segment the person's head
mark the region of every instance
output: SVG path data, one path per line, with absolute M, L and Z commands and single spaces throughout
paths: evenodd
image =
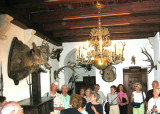
M 141 90 L 142 90 L 142 85 L 138 82 L 137 82 L 133 84 L 133 86 L 136 91 Z
M 92 91 L 94 92 L 91 92 L 90 99 L 91 102 L 98 101 L 98 100 L 100 97 L 100 95 L 96 92 Z
M 153 93 L 154 97 L 158 97 L 160 94 L 160 88 L 155 88 L 153 91 Z
M 83 96 L 84 96 L 85 92 L 85 89 L 82 87 L 80 90 L 80 95 Z
M 158 87 L 159 86 L 159 82 L 156 80 L 155 79 L 152 83 L 152 88 L 154 89 Z
M 99 84 L 95 84 L 94 87 L 94 91 L 97 92 L 98 92 L 100 88 Z
M 123 84 L 119 84 L 117 88 L 116 92 L 120 92 L 121 91 L 125 93 L 126 93 L 126 90 Z
M 25 114 L 23 112 L 23 108 L 21 107 L 19 103 L 12 101 L 8 102 L 2 107 L 0 114 Z
M 113 84 L 110 88 L 111 93 L 114 94 L 116 91 L 116 86 L 114 85 Z
M 0 107 L 1 107 L 5 104 L 7 103 L 6 97 L 2 96 L 0 96 Z
M 51 91 L 57 91 L 58 89 L 58 82 L 55 82 L 51 83 Z
M 77 108 L 77 109 L 81 107 L 82 105 L 82 97 L 80 95 L 76 94 L 72 94 L 70 100 L 70 104 L 72 108 Z
M 62 85 L 61 89 L 62 93 L 63 94 L 67 94 L 68 90 L 68 86 L 66 85 Z
M 92 92 L 91 88 L 87 88 L 85 92 L 86 96 L 90 96 L 91 92 Z
M 85 107 L 87 103 L 86 99 L 82 97 L 82 106 L 80 107 L 84 108 Z

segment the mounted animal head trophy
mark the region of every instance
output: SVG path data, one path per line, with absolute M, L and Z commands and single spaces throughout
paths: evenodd
M 57 59 L 59 62 L 60 55 L 63 49 L 62 47 L 60 48 L 56 48 L 58 49 L 54 50 L 54 47 L 50 53 L 50 48 L 48 42 L 44 40 L 43 39 L 41 46 L 37 46 L 40 50 L 41 48 L 42 54 L 47 61 L 48 61 L 50 56 L 51 59 Z
M 149 54 L 145 48 L 143 49 L 145 50 L 141 49 L 143 54 L 147 56 L 147 60 L 145 60 L 143 61 L 150 62 L 150 65 L 147 65 L 150 67 L 147 67 L 151 69 L 148 70 L 148 74 L 155 68 L 157 71 L 157 65 L 155 65 L 151 55 Z
M 15 37 L 12 42 L 11 45 L 9 54 L 8 63 L 8 76 L 14 81 L 15 85 L 18 85 L 20 80 L 24 79 L 26 77 L 33 72 L 46 72 L 45 69 L 45 68 L 50 69 L 51 67 L 48 63 L 43 57 L 42 55 L 42 51 L 36 47 L 35 43 L 32 43 L 33 47 L 32 49 L 31 49 L 21 41 L 20 41 Z
M 105 69 L 103 70 L 102 79 L 107 82 L 111 82 L 115 80 L 116 78 L 116 68 L 114 66 L 110 65 Z

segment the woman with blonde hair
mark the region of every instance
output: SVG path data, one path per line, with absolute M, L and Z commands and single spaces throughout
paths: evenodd
M 153 90 L 153 94 L 154 96 L 149 100 L 148 105 L 148 112 L 151 114 L 156 114 L 160 113 L 160 97 L 159 96 L 160 92 L 160 88 L 156 88 Z
M 142 90 L 142 85 L 138 82 L 137 82 L 133 84 L 133 86 L 135 90 L 135 91 L 132 92 L 132 96 L 131 100 L 133 108 L 133 114 L 144 114 L 145 110 L 144 105 L 144 101 L 146 97 L 146 95 Z

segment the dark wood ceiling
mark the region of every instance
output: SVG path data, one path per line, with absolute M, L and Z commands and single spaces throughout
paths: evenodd
M 57 45 L 61 45 L 64 42 L 72 42 L 85 41 L 89 39 L 90 30 L 94 27 L 97 27 L 97 10 L 95 7 L 97 1 L 95 0 L 40 0 L 3 0 L 0 4 L 0 13 L 7 13 L 14 17 L 14 23 L 21 25 L 20 22 L 26 25 L 27 27 L 35 29 L 39 33 L 40 33 L 49 38 L 49 41 Z M 160 0 L 149 0 L 145 1 L 141 0 L 140 1 L 136 0 L 98 0 L 106 6 L 102 10 L 102 26 L 108 27 L 111 35 L 110 40 L 136 39 L 145 38 L 154 36 L 156 32 L 160 31 Z

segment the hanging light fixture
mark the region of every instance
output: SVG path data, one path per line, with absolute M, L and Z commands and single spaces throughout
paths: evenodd
M 107 67 L 107 66 L 111 65 L 115 65 L 120 63 L 124 61 L 123 53 L 124 51 L 125 43 L 120 42 L 117 44 L 111 45 L 110 34 L 108 28 L 102 27 L 101 18 L 101 10 L 104 6 L 103 4 L 97 3 L 96 7 L 98 10 L 98 26 L 97 28 L 93 28 L 90 33 L 90 41 L 85 42 L 87 43 L 81 44 L 78 48 L 78 50 L 77 61 L 79 65 L 83 65 L 85 66 L 90 65 L 94 65 L 97 69 L 101 70 L 100 73 L 101 74 L 103 74 L 103 71 L 101 71 Z

